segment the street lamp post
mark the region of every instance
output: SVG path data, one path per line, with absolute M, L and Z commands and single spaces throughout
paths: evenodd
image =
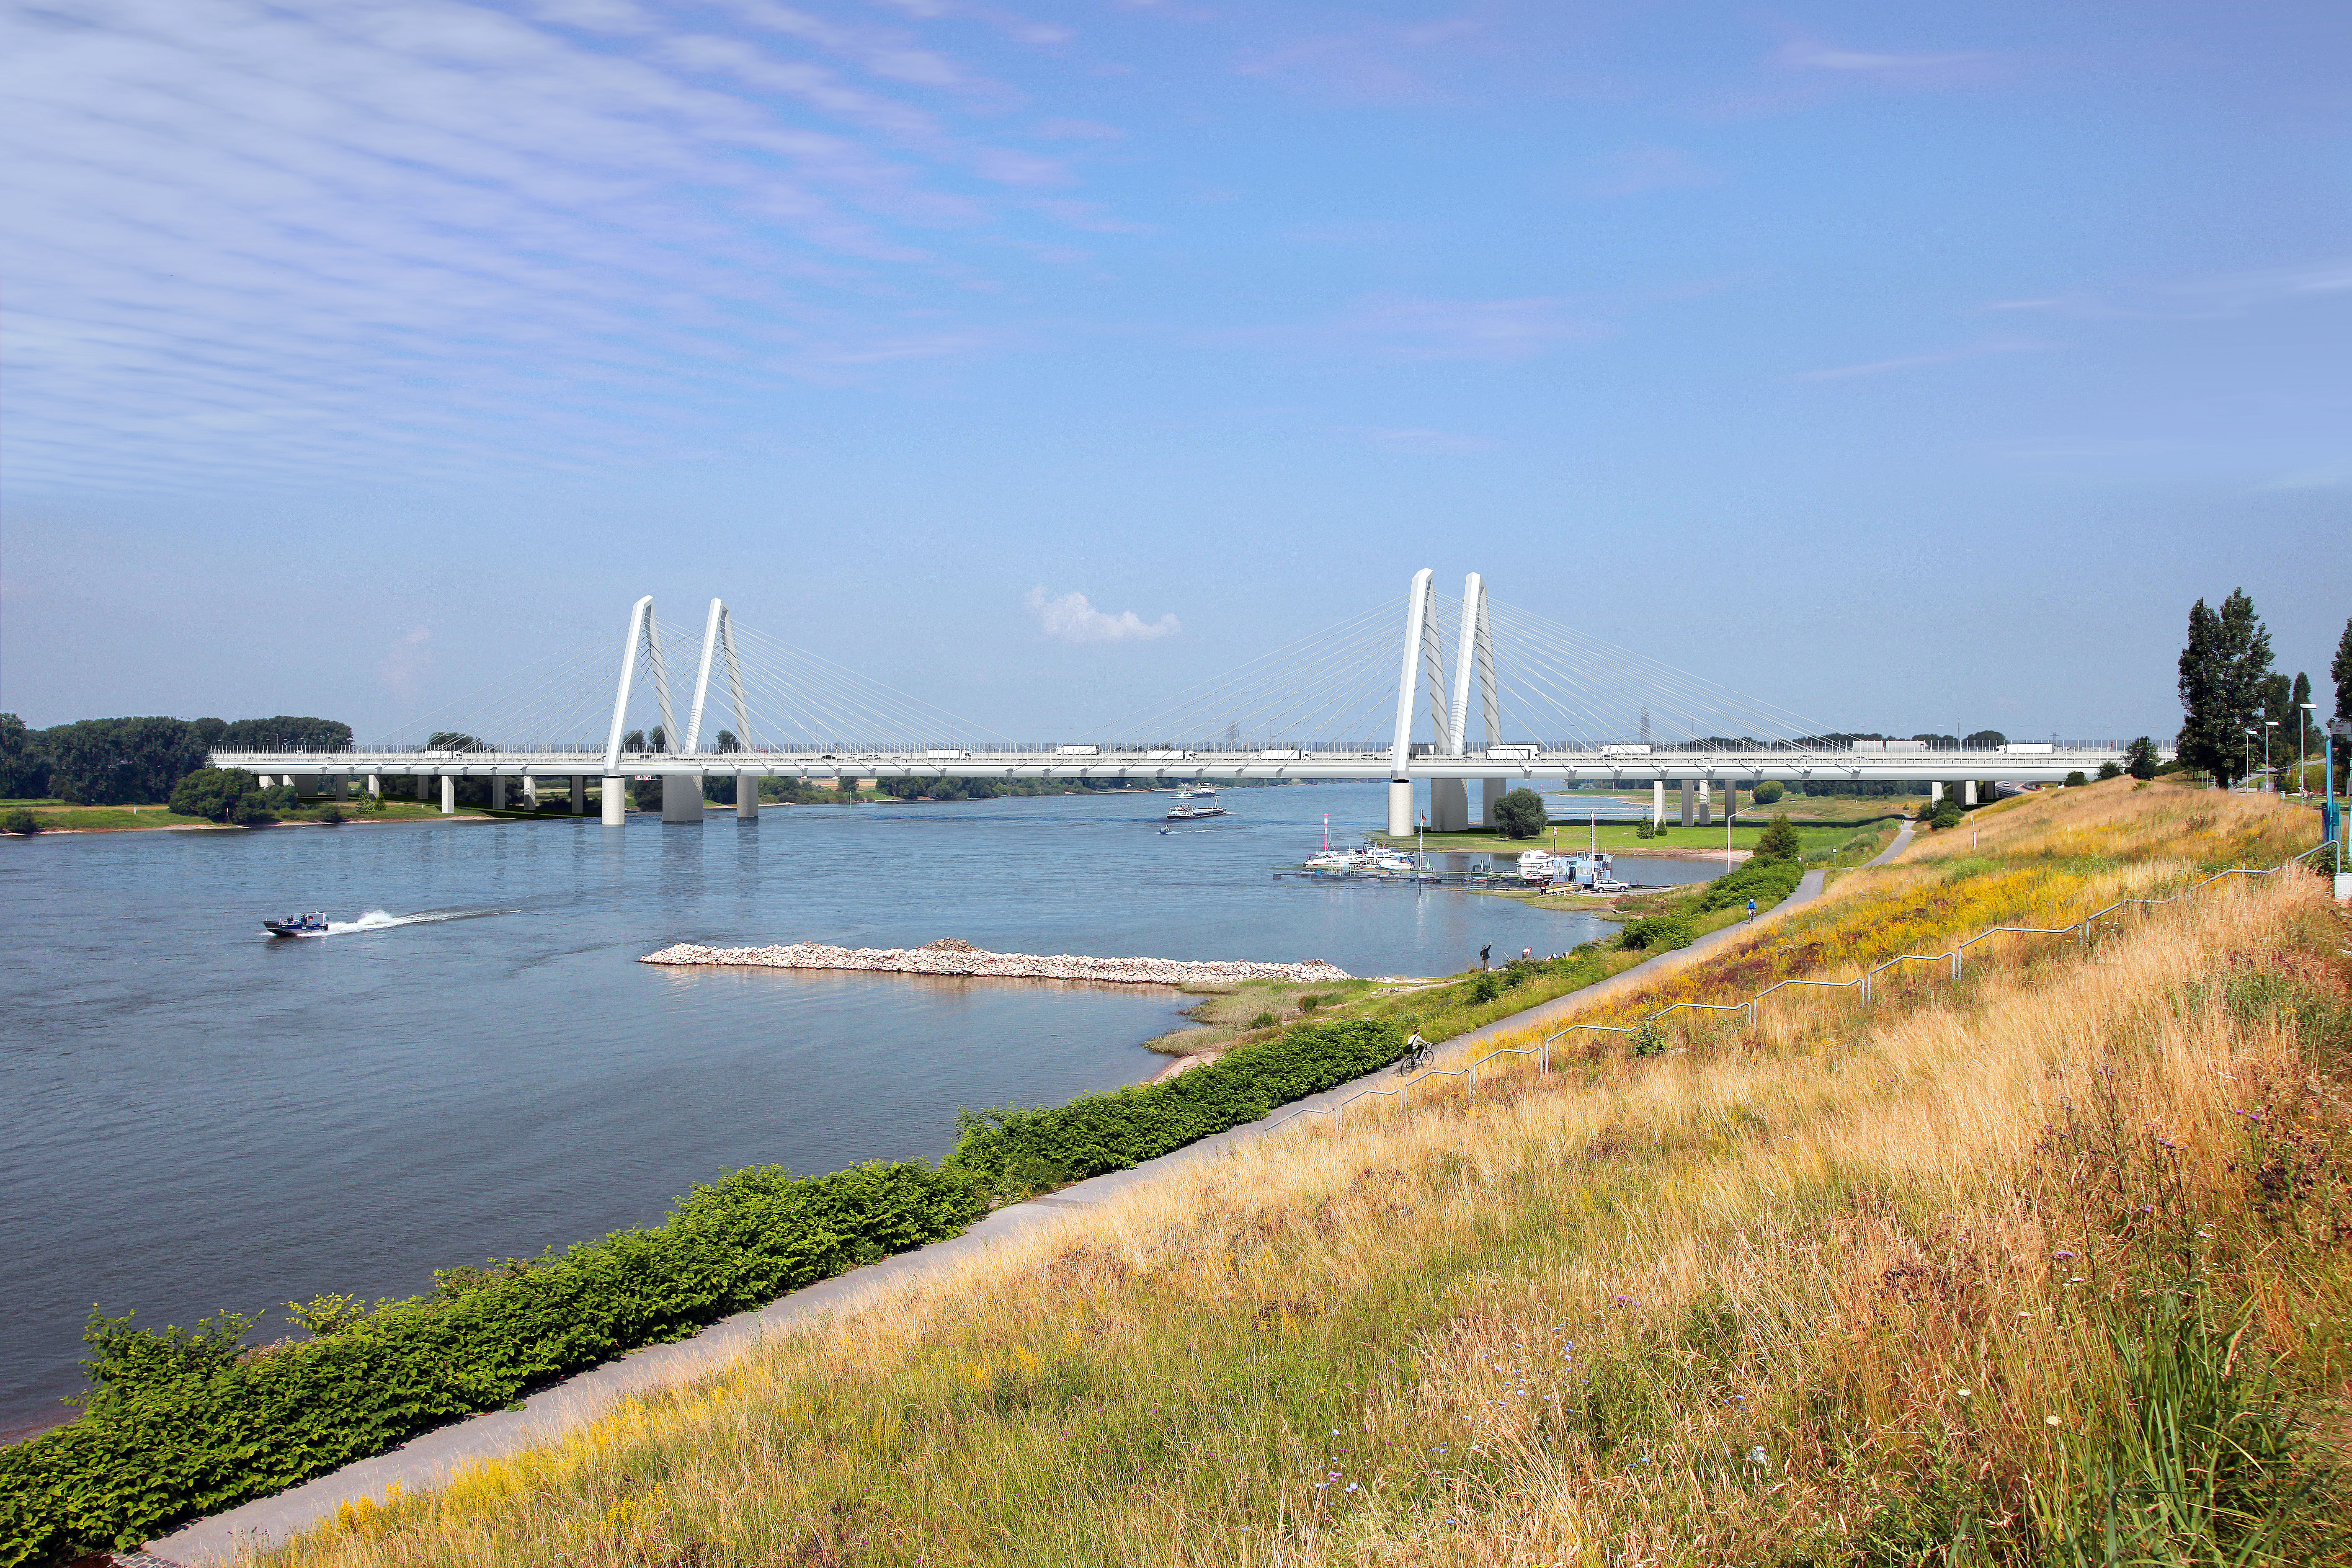
M 2266 775 L 2270 775 L 2272 787 L 2275 788 L 2276 781 L 2272 770 L 2270 749 L 2271 738 L 2267 732 L 2270 728 L 2276 727 L 2279 721 L 2274 720 L 2265 720 L 2263 723 L 2264 756 L 2264 770 Z
M 2252 740 L 2255 731 L 2253 728 L 2248 726 L 2243 731 L 2246 738 L 2244 744 L 2244 773 L 2249 776 L 2252 773 L 2251 753 Z

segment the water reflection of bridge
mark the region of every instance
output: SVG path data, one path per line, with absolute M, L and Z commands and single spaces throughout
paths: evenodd
M 1508 789 L 1563 782 L 1651 788 L 1653 816 L 1666 819 L 1671 787 L 1685 824 L 1708 814 L 1713 795 L 1765 782 L 1958 784 L 1972 802 L 1979 781 L 2055 781 L 2121 758 L 2116 742 L 2058 741 L 1978 749 L 1823 736 L 1797 717 L 1565 625 L 1492 601 L 1474 573 L 1458 601 L 1438 595 L 1428 570 L 1415 574 L 1401 616 L 1393 602 L 1254 660 L 1224 677 L 1125 717 L 1094 740 L 1022 742 L 986 733 L 937 707 L 809 653 L 738 628 L 722 601 L 709 605 L 685 724 L 678 724 L 652 598 L 633 605 L 615 685 L 597 681 L 613 665 L 585 654 L 476 694 L 380 742 L 341 752 L 219 752 L 213 763 L 307 783 L 312 793 L 383 792 L 404 784 L 454 811 L 459 780 L 484 780 L 493 805 L 538 803 L 541 779 L 566 777 L 572 813 L 583 813 L 591 782 L 601 780 L 601 820 L 619 826 L 632 779 L 661 779 L 664 821 L 700 822 L 706 777 L 734 775 L 739 815 L 756 817 L 759 779 L 981 777 L 1174 784 L 1240 780 L 1358 779 L 1389 784 L 1391 832 L 1414 827 L 1416 786 L 1427 789 L 1429 827 L 1455 830 L 1470 823 L 1469 784 L 1479 782 L 1481 822 Z M 1385 719 L 1386 741 L 1312 739 L 1365 732 Z M 723 710 L 732 728 L 705 730 Z

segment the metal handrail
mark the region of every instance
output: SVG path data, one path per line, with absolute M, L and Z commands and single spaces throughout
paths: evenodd
M 1302 1109 L 1268 1126 L 1269 1132 L 1308 1115 L 1333 1115 L 1336 1128 L 1344 1126 L 1344 1109 L 1355 1100 L 1372 1095 L 1397 1095 L 1401 1113 L 1409 1110 L 1409 1091 L 1412 1085 L 1434 1077 L 1465 1078 L 1465 1097 L 1475 1100 L 1476 1068 L 1501 1056 L 1538 1056 L 1538 1074 L 1548 1073 L 1550 1046 L 1568 1034 L 1580 1030 L 1633 1035 L 1677 1009 L 1746 1011 L 1754 1028 L 1757 1003 L 1786 985 L 1808 985 L 1836 989 L 1860 985 L 1864 1003 L 1874 1000 L 1871 978 L 1902 962 L 1953 962 L 1955 982 L 1960 977 L 1962 953 L 1967 947 L 1995 933 L 2076 934 L 2086 942 L 2092 922 L 2128 905 L 2158 905 L 2174 902 L 2229 875 L 2273 875 L 2337 843 L 2332 838 L 2270 868 L 2232 868 L 2214 874 L 2167 898 L 2119 900 L 2065 928 L 1991 927 L 1960 942 L 1946 954 L 1930 955 L 1905 953 L 1889 959 L 1855 979 L 1841 983 L 1794 978 L 1781 980 L 1741 1004 L 1673 1003 L 1660 1009 L 1633 1027 L 1577 1022 L 1543 1037 L 1537 1048 L 1500 1047 L 1457 1068 L 1429 1068 L 1393 1089 L 1364 1089 L 1330 1107 Z

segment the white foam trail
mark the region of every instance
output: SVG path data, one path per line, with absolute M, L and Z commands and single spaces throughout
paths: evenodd
M 353 921 L 329 921 L 329 934 L 383 930 L 416 923 L 426 923 L 472 918 L 484 914 L 511 911 L 448 910 L 394 915 L 382 909 L 370 910 Z

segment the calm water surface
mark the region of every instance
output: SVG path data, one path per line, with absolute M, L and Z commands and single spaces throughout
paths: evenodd
M 78 1386 L 79 1332 L 93 1300 L 157 1326 L 337 1290 L 368 1298 L 428 1289 L 433 1268 L 538 1251 L 661 1217 L 673 1196 L 732 1167 L 772 1163 L 814 1173 L 862 1160 L 945 1153 L 959 1106 L 1053 1102 L 1146 1079 L 1164 1062 L 1139 1043 L 1176 1025 L 1183 999 L 1164 989 L 849 974 L 654 969 L 633 961 L 667 942 L 912 945 L 947 935 L 1010 952 L 1334 962 L 1358 974 L 1446 973 L 1472 962 L 1481 943 L 1555 952 L 1609 931 L 1593 920 L 1458 892 L 1274 879 L 1318 846 L 1327 811 L 1335 843 L 1381 825 L 1383 784 L 1228 791 L 1233 817 L 1160 834 L 1169 796 L 1052 797 L 904 806 L 772 808 L 756 826 L 718 814 L 705 824 L 462 823 L 59 837 L 0 840 L 0 1057 L 9 1110 L 0 1146 L 0 1430 L 47 1422 Z M 302 908 L 403 921 L 319 939 L 269 941 L 257 920 Z

